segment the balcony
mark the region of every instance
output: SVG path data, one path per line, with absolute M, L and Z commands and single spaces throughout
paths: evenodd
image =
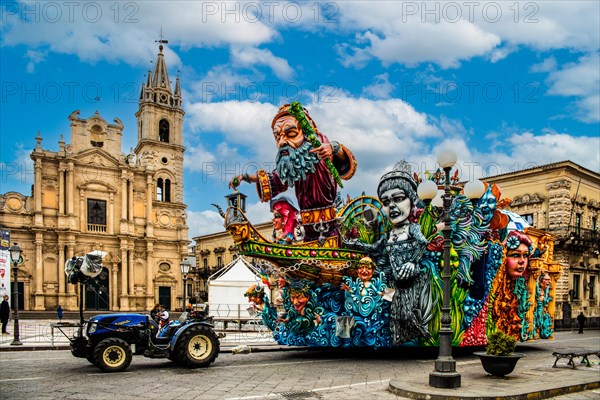
M 88 223 L 87 226 L 87 231 L 91 233 L 106 233 L 107 231 L 107 225 L 93 224 Z
M 566 249 L 578 252 L 583 252 L 590 251 L 594 252 L 596 257 L 600 252 L 600 232 L 597 230 L 586 229 L 575 226 L 562 226 L 548 229 L 548 232 L 556 236 L 559 241 L 557 245 L 559 247 L 565 247 Z

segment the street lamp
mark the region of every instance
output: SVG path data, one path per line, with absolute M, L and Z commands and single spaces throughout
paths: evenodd
M 12 303 L 13 307 L 14 331 L 13 330 L 14 338 L 10 345 L 20 345 L 24 344 L 20 340 L 19 326 L 18 305 L 18 265 L 23 262 L 22 255 L 21 257 L 22 250 L 16 242 L 9 249 L 11 259 L 13 266 L 13 272 L 14 282 Z
M 450 239 L 451 235 L 450 216 L 451 199 L 450 186 L 450 173 L 457 160 L 457 154 L 451 149 L 447 149 L 439 153 L 438 160 L 440 167 L 444 170 L 445 180 L 443 199 L 443 218 L 444 226 L 442 231 L 444 240 L 443 263 L 443 297 L 442 312 L 439 345 L 439 354 L 434 363 L 434 369 L 429 376 L 429 385 L 433 387 L 442 388 L 457 388 L 461 386 L 461 376 L 456 370 L 456 363 L 452 356 L 452 333 L 450 307 L 450 252 L 451 246 Z
M 187 274 L 189 273 L 191 265 L 189 261 L 186 259 L 181 262 L 180 266 L 182 275 L 183 275 L 183 303 L 182 312 L 186 312 L 186 294 L 187 278 Z

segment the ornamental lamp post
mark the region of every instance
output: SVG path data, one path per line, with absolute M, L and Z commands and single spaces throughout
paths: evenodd
M 187 274 L 189 273 L 191 265 L 189 261 L 186 259 L 180 263 L 181 272 L 183 277 L 183 303 L 182 312 L 186 312 L 186 294 L 187 278 Z
M 438 388 L 457 388 L 461 386 L 461 376 L 456 370 L 456 362 L 452 356 L 452 321 L 450 311 L 450 279 L 451 275 L 450 268 L 451 233 L 450 218 L 451 197 L 450 186 L 450 173 L 457 160 L 457 156 L 454 150 L 447 149 L 440 152 L 438 156 L 438 163 L 443 170 L 445 179 L 443 201 L 443 220 L 444 226 L 442 231 L 444 240 L 443 263 L 443 301 L 442 308 L 441 327 L 439 332 L 440 340 L 438 357 L 434 362 L 434 371 L 430 372 L 429 379 L 429 385 Z
M 13 266 L 12 270 L 13 270 L 14 283 L 12 303 L 13 307 L 14 330 L 13 332 L 14 336 L 11 345 L 24 345 L 20 340 L 19 326 L 18 305 L 18 265 L 23 262 L 22 254 L 22 250 L 16 242 L 9 249 L 10 256 Z
M 465 185 L 463 190 L 466 197 L 469 198 L 474 208 L 479 200 L 485 192 L 485 186 L 483 182 L 479 180 L 470 181 Z

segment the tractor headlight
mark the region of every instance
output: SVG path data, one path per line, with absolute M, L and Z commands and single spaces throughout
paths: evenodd
M 97 327 L 97 322 L 95 319 L 94 321 L 90 321 L 89 324 L 88 330 L 88 334 L 92 334 L 96 331 Z

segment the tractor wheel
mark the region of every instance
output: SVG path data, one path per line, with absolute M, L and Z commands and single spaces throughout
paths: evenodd
M 89 354 L 86 357 L 86 358 L 91 364 L 95 365 L 94 354 L 93 352 Z
M 130 364 L 132 360 L 132 354 L 131 349 L 128 343 L 118 338 L 107 338 L 98 343 L 94 351 L 93 356 L 94 364 L 100 368 L 103 372 L 119 372 L 125 370 Z
M 200 325 L 196 325 L 189 328 L 181 334 L 175 349 L 176 354 L 175 358 L 181 364 L 187 367 L 192 368 L 207 367 L 217 358 L 220 346 L 219 340 L 213 330 L 209 327 Z

